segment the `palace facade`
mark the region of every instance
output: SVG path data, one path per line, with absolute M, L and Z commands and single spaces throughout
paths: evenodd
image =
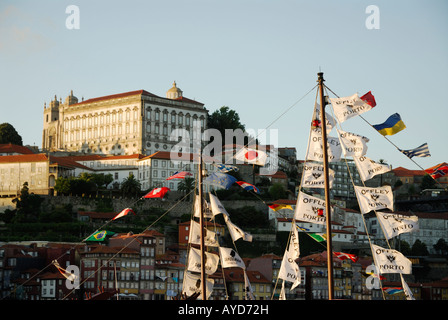
M 170 151 L 180 140 L 170 141 L 170 135 L 173 129 L 186 129 L 193 137 L 193 124 L 200 125 L 202 131 L 206 128 L 208 111 L 203 103 L 184 97 L 182 92 L 174 82 L 164 98 L 143 90 L 133 91 L 94 98 L 79 102 L 77 97 L 71 92 L 64 102 L 56 97 L 48 105 L 44 104 L 44 121 L 42 139 L 42 149 L 51 152 L 59 151 L 80 152 L 87 154 L 118 155 L 125 155 L 138 154 L 149 155 L 158 151 Z

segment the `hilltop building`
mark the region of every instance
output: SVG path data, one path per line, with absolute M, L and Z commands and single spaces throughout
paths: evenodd
M 42 138 L 42 149 L 46 151 L 59 151 L 80 152 L 88 154 L 119 155 L 141 154 L 149 155 L 157 151 L 169 151 L 179 141 L 170 141 L 170 134 L 175 128 L 186 129 L 192 138 L 194 121 L 198 121 L 202 132 L 207 126 L 207 116 L 208 112 L 203 103 L 185 97 L 174 81 L 172 88 L 166 92 L 166 97 L 161 97 L 144 90 L 133 91 L 94 98 L 80 101 L 73 94 L 72 90 L 64 102 L 56 96 L 48 105 L 44 104 L 44 118 Z

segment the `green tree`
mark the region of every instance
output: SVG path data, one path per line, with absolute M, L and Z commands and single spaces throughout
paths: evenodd
M 422 179 L 421 185 L 420 186 L 421 190 L 430 189 L 434 189 L 436 186 L 436 182 L 429 174 L 425 174 L 425 175 Z
M 33 222 L 37 221 L 40 211 L 40 206 L 43 200 L 40 196 L 33 194 L 29 194 L 28 182 L 24 182 L 19 196 L 11 201 L 16 204 L 17 209 L 15 219 L 14 217 L 14 222 Z
M 11 124 L 7 123 L 3 123 L 1 124 L 0 125 L 0 144 L 7 144 L 9 143 L 22 146 L 22 138 Z
M 189 194 L 187 198 L 188 200 L 189 202 L 190 200 L 191 196 L 190 192 L 194 189 L 195 185 L 195 179 L 191 177 L 185 177 L 178 185 L 178 190 L 184 192 L 185 195 Z
M 121 190 L 123 195 L 132 196 L 138 196 L 138 195 L 141 191 L 141 186 L 140 182 L 136 179 L 135 178 L 133 174 L 130 174 L 128 178 L 123 179 L 123 181 L 121 185 Z
M 434 249 L 442 255 L 447 255 L 448 253 L 448 244 L 446 240 L 442 238 L 438 240 L 438 241 L 434 246 L 433 244 Z
M 417 239 L 412 246 L 411 251 L 411 255 L 418 256 L 426 256 L 429 254 L 426 244 L 421 241 L 422 240 Z
M 220 109 L 216 110 L 210 115 L 208 117 L 208 128 L 212 128 L 216 129 L 220 132 L 222 140 L 222 145 L 232 142 L 225 140 L 226 133 L 226 129 L 229 129 L 233 131 L 239 129 L 245 133 L 245 125 L 241 123 L 239 115 L 236 111 L 231 109 L 227 106 L 222 106 Z M 244 141 L 238 143 L 248 144 L 250 137 L 246 134 Z M 232 141 L 233 143 L 238 142 L 239 141 Z
M 287 198 L 287 193 L 283 185 L 279 183 L 274 183 L 269 189 L 269 193 L 273 200 L 274 199 L 283 199 Z

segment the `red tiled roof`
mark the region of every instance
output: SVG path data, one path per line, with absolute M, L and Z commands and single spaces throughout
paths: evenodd
M 142 158 L 138 160 L 141 160 L 154 159 L 171 160 L 171 152 L 167 151 L 158 151 L 148 156 Z M 181 152 L 176 154 L 175 151 L 174 153 L 178 158 L 173 160 L 184 161 L 192 161 L 197 160 L 197 155 L 192 153 Z M 204 156 L 202 158 L 205 163 L 214 162 L 214 159 L 210 157 Z
M 396 176 L 400 177 L 419 176 L 423 176 L 427 173 L 422 170 L 410 170 L 403 167 L 398 167 L 392 170 Z
M 239 268 L 225 268 L 224 271 L 225 278 L 227 281 L 234 282 L 244 282 L 244 273 L 243 269 Z M 252 270 L 246 270 L 246 273 L 249 279 L 250 284 L 251 283 L 270 283 L 270 281 L 258 271 Z
M 41 162 L 48 161 L 47 155 L 43 154 L 25 154 L 23 155 L 18 155 L 0 156 L 0 163 L 10 163 L 29 162 Z
M 29 154 L 34 154 L 34 152 L 28 148 L 26 147 L 13 144 L 9 143 L 10 144 L 0 144 L 0 153 L 10 153 Z
M 104 96 L 88 99 L 69 106 L 74 106 L 102 101 L 111 99 L 115 99 L 136 95 L 145 95 L 155 97 L 159 97 L 157 96 L 144 90 L 138 90 L 134 91 L 126 92 L 123 93 L 115 94 Z
M 76 106 L 84 104 L 93 103 L 102 101 L 106 100 L 122 98 L 136 95 L 141 96 L 141 95 L 153 97 L 162 99 L 171 100 L 175 100 L 190 103 L 196 104 L 203 105 L 203 103 L 184 97 L 182 97 L 175 99 L 170 99 L 161 97 L 151 93 L 145 90 L 134 90 L 136 91 L 132 91 L 116 94 L 115 94 L 104 96 L 88 99 L 69 106 Z

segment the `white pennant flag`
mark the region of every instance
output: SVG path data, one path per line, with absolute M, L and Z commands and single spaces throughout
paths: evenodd
M 289 256 L 293 258 L 295 260 L 300 257 L 300 253 L 299 240 L 298 231 L 294 220 L 293 224 L 290 242 L 288 249 L 289 253 L 290 252 Z
M 386 164 L 377 163 L 374 161 L 364 156 L 357 157 L 355 156 L 354 155 L 353 159 L 357 167 L 360 177 L 363 181 L 366 181 L 379 174 L 385 173 L 391 171 L 392 167 Z
M 393 206 L 394 204 L 392 188 L 389 186 L 374 188 L 354 186 L 355 192 L 357 196 L 359 206 L 362 213 L 368 213 L 373 210 L 378 210 L 388 208 L 393 212 Z
M 320 113 L 321 107 L 320 109 L 320 104 L 316 103 L 315 102 L 315 107 L 313 116 L 312 125 L 313 129 L 315 127 L 321 126 L 321 120 Z M 336 123 L 335 119 L 329 114 L 326 112 L 325 111 L 326 119 L 326 123 L 327 135 L 331 131 L 334 126 L 335 128 Z M 314 123 L 315 120 L 318 120 L 318 123 Z
M 201 272 L 201 254 L 200 250 L 192 247 L 189 252 L 188 263 L 188 270 L 194 272 Z M 205 268 L 206 274 L 210 275 L 216 272 L 217 268 L 218 268 L 219 258 L 216 254 L 205 252 Z
M 243 289 L 245 296 L 245 300 L 255 300 L 255 297 L 254 297 L 252 288 L 246 272 L 244 269 L 244 274 L 245 286 L 244 291 Z
M 294 217 L 295 220 L 304 221 L 310 222 L 318 224 L 326 224 L 325 201 L 316 197 L 310 196 L 300 191 L 299 194 L 296 205 Z
M 201 241 L 200 242 L 201 236 L 201 230 L 200 223 L 197 222 L 193 220 L 191 220 L 190 227 L 189 239 L 189 243 L 194 244 L 200 245 Z M 216 235 L 216 233 L 210 230 L 206 229 L 205 232 L 205 236 L 204 243 L 206 246 L 210 246 L 215 247 L 219 246 Z
M 191 297 L 192 295 L 196 293 L 200 293 L 200 294 L 197 299 L 200 300 L 202 299 L 202 294 L 201 276 L 198 274 L 192 274 L 191 272 L 185 271 L 184 274 L 184 278 L 182 288 L 182 293 L 187 295 L 187 297 Z M 207 277 L 206 282 L 206 291 L 207 299 L 211 296 L 213 289 L 214 283 L 214 279 L 208 279 Z
M 352 133 L 343 131 L 341 130 L 337 130 L 344 155 L 345 156 L 357 157 L 365 155 L 367 151 L 367 144 L 366 144 L 369 140 L 368 138 Z
M 412 274 L 412 262 L 403 255 L 403 254 L 396 250 L 390 249 L 386 249 L 376 245 L 371 244 L 372 248 L 372 252 L 374 256 L 374 260 L 377 268 L 380 274 L 391 273 Z
M 377 216 L 380 223 L 387 239 L 390 239 L 400 234 L 405 233 L 417 231 L 419 230 L 418 216 L 409 216 L 392 213 L 377 212 Z
M 241 238 L 245 241 L 252 242 L 252 235 L 244 231 L 240 228 L 233 224 L 228 216 L 224 215 L 224 219 L 227 225 L 230 234 L 234 242 Z
M 285 280 L 282 281 L 281 291 L 279 296 L 279 300 L 286 300 L 285 287 Z
M 303 170 L 302 187 L 307 188 L 325 188 L 325 180 L 324 169 L 323 165 L 315 163 L 309 163 L 311 164 L 304 163 Z M 329 185 L 331 189 L 332 187 L 335 173 L 333 169 L 329 169 Z
M 400 274 L 401 279 L 404 293 L 407 300 L 415 300 L 414 296 L 413 296 L 412 292 L 407 284 L 404 279 L 402 274 Z
M 306 157 L 306 160 L 314 161 L 318 161 L 323 162 L 323 151 L 322 132 L 320 128 L 315 128 L 310 131 L 309 144 Z M 328 160 L 330 162 L 335 162 L 340 160 L 342 151 L 340 142 L 339 138 L 327 136 L 327 140 Z
M 286 251 L 283 257 L 282 263 L 279 271 L 278 278 L 282 279 L 289 282 L 292 282 L 293 284 L 291 287 L 291 291 L 301 283 L 301 276 L 298 264 L 297 264 L 292 256 L 291 257 L 291 253 L 288 249 L 288 251 Z
M 223 268 L 227 268 L 238 267 L 244 269 L 246 268 L 244 263 L 242 259 L 234 249 L 221 247 L 219 248 L 220 252 L 222 265 Z
M 215 216 L 219 214 L 223 214 L 225 216 L 229 216 L 229 215 L 225 208 L 217 197 L 211 193 L 209 193 L 210 201 L 210 207 L 211 211 L 213 214 L 213 216 Z
M 282 279 L 293 283 L 293 284 L 290 290 L 292 290 L 301 283 L 301 277 L 299 267 L 295 261 L 300 256 L 300 252 L 298 234 L 297 228 L 295 226 L 295 221 L 294 221 L 290 238 L 289 246 L 283 258 L 278 277 Z
M 213 219 L 214 215 L 212 213 L 209 208 L 209 203 L 208 205 L 207 201 L 203 200 L 203 206 L 204 206 L 203 210 L 203 214 L 204 218 L 206 218 Z M 200 218 L 200 201 L 198 197 L 196 197 L 194 203 L 194 217 Z
M 366 112 L 372 109 L 373 107 L 367 103 L 362 100 L 358 95 L 359 94 L 355 94 L 347 97 L 337 98 L 330 98 L 330 101 L 333 107 L 334 113 L 337 120 L 341 123 L 353 117 L 357 116 Z

